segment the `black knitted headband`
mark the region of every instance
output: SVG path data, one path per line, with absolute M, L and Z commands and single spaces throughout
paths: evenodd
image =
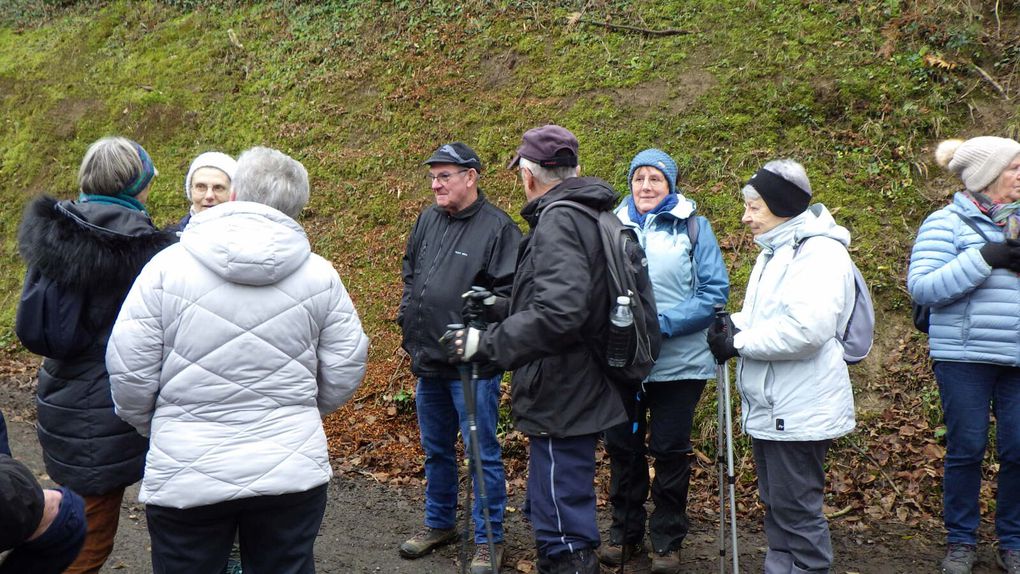
M 748 180 L 747 185 L 751 185 L 758 193 L 773 214 L 779 217 L 792 217 L 804 212 L 808 207 L 811 197 L 809 193 L 790 181 L 768 170 L 761 168 Z

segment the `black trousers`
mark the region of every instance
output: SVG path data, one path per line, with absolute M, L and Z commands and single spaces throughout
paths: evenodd
M 690 479 L 691 432 L 695 409 L 706 383 L 703 379 L 646 383 L 640 402 L 633 396 L 623 398 L 628 412 L 634 414 L 634 419 L 605 431 L 606 448 L 610 458 L 611 477 L 609 494 L 612 507 L 611 544 L 638 543 L 644 538 L 646 514 L 644 505 L 650 488 L 654 508 L 648 521 L 649 536 L 654 552 L 663 553 L 678 549 L 690 529 L 686 510 Z M 650 486 L 647 458 L 649 452 L 654 459 L 655 477 Z M 645 442 L 646 432 L 649 436 L 647 448 Z
M 313 548 L 324 515 L 326 500 L 326 484 L 307 491 L 281 495 L 252 497 L 185 509 L 147 505 L 146 514 L 152 549 L 152 563 L 154 574 L 219 574 L 226 563 L 236 532 L 240 543 L 242 563 L 246 574 L 311 574 L 315 572 Z

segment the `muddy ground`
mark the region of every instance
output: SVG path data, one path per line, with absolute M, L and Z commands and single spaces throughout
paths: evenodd
M 336 475 L 329 485 L 329 500 L 316 551 L 317 572 L 325 573 L 459 573 L 458 546 L 448 546 L 427 557 L 414 561 L 402 560 L 395 551 L 399 543 L 419 528 L 422 514 L 422 490 L 418 487 L 392 487 L 379 484 L 359 474 Z M 913 530 L 898 524 L 879 523 L 869 524 L 862 530 L 835 519 L 831 524 L 835 558 L 833 573 L 902 573 L 935 572 L 943 550 L 940 533 Z M 19 381 L 0 381 L 0 407 L 8 418 L 13 452 L 46 482 L 46 478 L 34 429 L 33 385 L 23 378 Z M 115 549 L 103 572 L 122 574 L 151 572 L 144 506 L 137 502 L 137 484 L 126 495 Z M 719 572 L 717 522 L 695 519 L 682 552 L 683 573 Z M 503 573 L 535 572 L 530 530 L 520 511 L 507 514 L 507 551 Z M 761 572 L 765 547 L 764 537 L 758 524 L 739 520 L 738 516 L 741 572 Z M 981 547 L 981 561 L 974 574 L 997 573 L 991 548 Z M 521 507 L 524 497 L 519 493 L 511 497 L 509 505 L 515 509 Z M 627 572 L 648 572 L 649 562 L 645 559 Z M 604 537 L 608 524 L 608 514 L 602 510 L 599 517 Z M 716 485 L 692 485 L 692 488 L 712 488 Z

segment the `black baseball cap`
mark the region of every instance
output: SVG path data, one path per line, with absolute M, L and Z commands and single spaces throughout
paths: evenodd
M 29 469 L 19 462 L 5 454 L 0 454 L 0 526 L 0 552 L 10 549 L 26 541 L 38 526 L 43 516 L 45 502 L 43 493 L 39 484 Z
M 461 142 L 453 142 L 439 147 L 432 155 L 432 156 L 423 163 L 429 165 L 440 163 L 445 164 L 452 164 L 475 169 L 480 174 L 482 167 L 481 161 L 475 151 L 465 144 Z
M 578 165 L 578 140 L 570 131 L 561 126 L 550 124 L 529 130 L 522 136 L 522 143 L 517 150 L 516 154 L 507 167 L 511 169 L 516 167 L 522 157 L 536 163 L 542 167 L 572 167 Z

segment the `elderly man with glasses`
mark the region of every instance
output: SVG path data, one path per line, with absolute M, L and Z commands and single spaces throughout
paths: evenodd
M 411 370 L 417 378 L 416 404 L 425 464 L 426 485 L 424 529 L 398 547 L 401 557 L 416 559 L 457 538 L 455 525 L 458 491 L 457 434 L 460 430 L 467 446 L 468 435 L 464 394 L 456 366 L 450 364 L 440 338 L 448 324 L 462 322 L 463 294 L 476 284 L 498 296 L 509 297 L 515 270 L 517 247 L 522 234 L 509 215 L 488 201 L 478 185 L 482 164 L 475 151 L 460 141 L 441 146 L 424 163 L 430 167 L 425 179 L 430 182 L 435 201 L 420 214 L 408 238 L 402 269 L 404 288 L 397 319 L 403 331 L 403 347 L 411 357 Z M 489 363 L 480 364 L 477 385 L 477 438 L 481 456 L 495 556 L 490 555 L 480 498 L 476 496 L 473 510 L 475 553 L 470 570 L 473 574 L 490 573 L 492 563 L 499 565 L 502 557 L 503 519 L 506 499 L 504 469 L 496 434 L 503 369 Z

